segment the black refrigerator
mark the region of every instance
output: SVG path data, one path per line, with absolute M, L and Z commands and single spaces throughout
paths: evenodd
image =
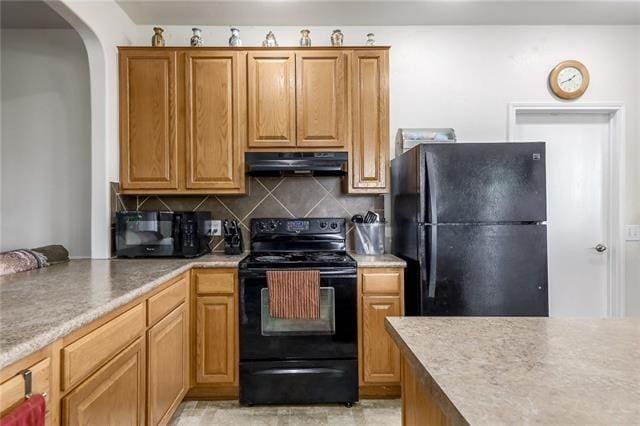
M 407 315 L 442 316 L 548 316 L 548 286 L 547 261 L 545 142 L 528 143 L 427 143 L 416 146 L 392 161 L 392 252 L 407 261 L 405 281 L 405 311 Z

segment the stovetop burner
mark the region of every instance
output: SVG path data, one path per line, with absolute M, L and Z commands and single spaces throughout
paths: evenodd
M 355 266 L 355 262 L 350 256 L 345 253 L 321 252 L 294 252 L 290 253 L 251 253 L 241 264 L 247 267 L 270 268 L 287 267 L 285 268 L 308 267 L 350 267 Z
M 258 262 L 273 262 L 286 260 L 285 256 L 275 255 L 264 255 L 260 256 L 257 256 L 253 259 Z

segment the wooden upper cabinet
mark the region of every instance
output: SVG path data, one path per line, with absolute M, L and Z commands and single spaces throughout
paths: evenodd
M 388 52 L 384 50 L 354 50 L 353 55 L 353 77 L 352 81 L 353 101 L 353 134 L 349 192 L 379 193 L 389 191 L 389 111 L 388 78 Z
M 308 52 L 296 52 L 296 87 L 297 109 L 297 146 L 306 147 L 348 147 L 348 126 L 349 122 L 348 105 L 348 77 L 349 55 L 343 51 L 312 51 Z
M 186 175 L 186 189 L 232 190 L 229 192 L 244 192 L 244 178 L 243 159 L 245 102 L 244 95 L 244 53 L 232 51 L 207 51 L 197 52 L 187 51 L 185 55 Z
M 176 92 L 176 52 L 162 49 L 154 51 L 150 50 L 130 50 L 120 51 L 119 62 L 120 86 L 120 181 L 122 190 L 137 189 L 150 189 L 173 190 L 178 189 L 178 174 L 177 170 L 178 158 Z
M 247 66 L 248 102 L 248 144 L 249 148 L 274 147 L 292 147 L 296 146 L 295 75 L 295 68 L 294 51 L 252 51 L 248 53 Z

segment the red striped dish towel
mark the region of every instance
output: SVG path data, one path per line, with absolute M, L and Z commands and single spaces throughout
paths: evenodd
M 269 296 L 269 309 L 271 317 L 275 318 L 288 319 L 315 320 L 320 317 L 320 272 L 317 270 L 288 270 L 284 271 L 267 271 L 267 280 Z
M 46 402 L 44 396 L 40 394 L 34 394 L 19 405 L 7 415 L 0 419 L 0 426 L 44 426 L 46 413 Z

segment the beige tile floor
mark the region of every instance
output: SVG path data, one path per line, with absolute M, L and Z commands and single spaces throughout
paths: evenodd
M 281 406 L 266 406 L 244 407 L 239 405 L 237 401 L 186 401 L 181 404 L 172 419 L 170 424 L 174 426 L 207 425 L 259 426 L 266 425 L 328 425 L 343 426 L 356 425 L 395 426 L 401 424 L 401 400 L 363 400 L 350 409 L 340 405 Z

